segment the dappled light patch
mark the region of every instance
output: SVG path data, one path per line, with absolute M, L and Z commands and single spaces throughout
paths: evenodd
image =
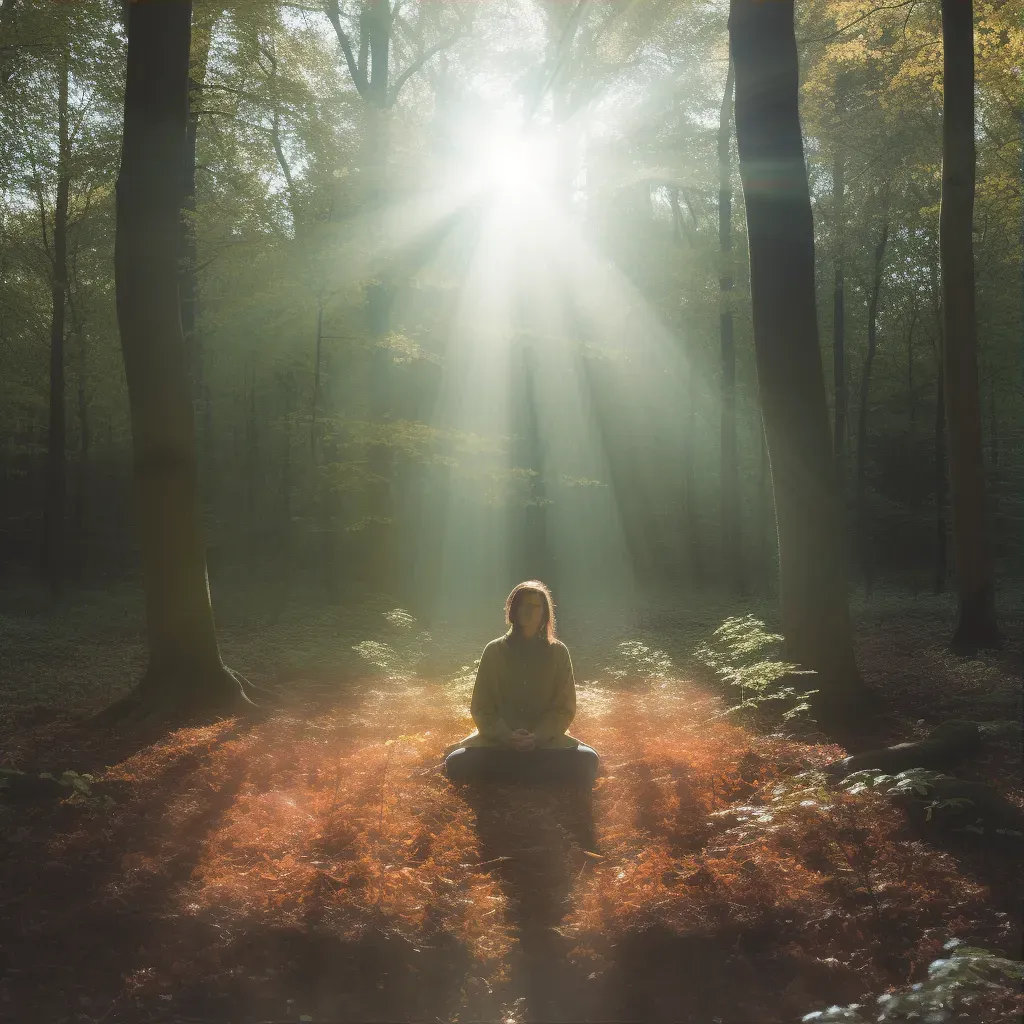
M 296 699 L 264 722 L 223 721 L 172 733 L 123 756 L 97 779 L 123 787 L 112 808 L 62 806 L 25 833 L 12 883 L 19 893 L 62 893 L 59 907 L 21 895 L 29 930 L 19 956 L 70 956 L 87 928 L 104 938 L 84 955 L 90 976 L 106 978 L 111 1005 L 141 1009 L 168 1003 L 200 1015 L 215 1006 L 258 1007 L 262 1014 L 406 1018 L 414 1005 L 448 1019 L 641 1017 L 777 1021 L 904 983 L 937 956 L 951 934 L 998 949 L 1012 948 L 1016 924 L 989 905 L 986 888 L 963 873 L 950 855 L 925 846 L 907 833 L 902 813 L 875 792 L 850 792 L 827 786 L 821 770 L 846 752 L 837 746 L 751 732 L 727 717 L 718 697 L 663 667 L 643 678 L 580 680 L 574 733 L 600 750 L 603 767 L 591 800 L 598 852 L 588 853 L 582 841 L 587 809 L 569 793 L 554 789 L 456 788 L 442 775 L 441 751 L 470 729 L 471 666 L 445 681 L 391 675 L 361 678 L 329 701 Z M 36 977 L 28 966 L 18 984 L 31 985 Z

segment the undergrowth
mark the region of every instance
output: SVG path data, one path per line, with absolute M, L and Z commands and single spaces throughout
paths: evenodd
M 784 660 L 778 655 L 784 638 L 768 631 L 763 622 L 749 615 L 727 618 L 714 632 L 709 640 L 701 643 L 695 652 L 698 659 L 713 670 L 737 694 L 738 702 L 731 704 L 722 712 L 747 722 L 768 721 L 787 723 L 795 720 L 810 721 L 810 699 L 819 690 L 796 687 L 793 681 L 799 676 L 815 677 L 816 673 Z
M 852 1006 L 867 994 L 906 985 L 939 955 L 951 935 L 998 949 L 1013 943 L 1015 923 L 989 906 L 985 888 L 959 870 L 953 857 L 915 841 L 879 787 L 832 788 L 822 770 L 846 753 L 838 746 L 754 733 L 728 717 L 719 697 L 676 675 L 668 657 L 651 647 L 628 646 L 618 669 L 602 681 L 580 684 L 573 732 L 600 750 L 603 768 L 593 793 L 599 855 L 585 853 L 566 824 L 573 811 L 567 796 L 543 790 L 499 791 L 481 803 L 446 782 L 439 763 L 443 746 L 470 730 L 471 664 L 447 679 L 419 679 L 412 670 L 430 641 L 402 616 L 390 622 L 403 641 L 361 651 L 378 668 L 327 703 L 297 703 L 261 723 L 222 722 L 174 732 L 94 775 L 131 793 L 111 806 L 89 802 L 65 808 L 61 825 L 22 836 L 18 869 L 7 884 L 45 893 L 60 865 L 106 865 L 32 925 L 50 936 L 103 909 L 148 914 L 154 924 L 122 951 L 120 1009 L 185 1000 L 197 991 L 237 997 L 242 983 L 264 1009 L 278 999 L 282 1012 L 356 1018 L 381 1015 L 385 994 L 371 970 L 331 987 L 302 980 L 302 955 L 266 952 L 302 934 L 354 947 L 386 940 L 396 958 L 386 989 L 427 1001 L 439 951 L 463 957 L 458 975 L 427 1009 L 450 1020 L 535 1018 L 544 1014 L 528 978 L 554 963 L 576 1019 L 645 1012 L 657 961 L 678 965 L 659 985 L 695 1019 L 743 1020 L 755 1024 L 792 1020 L 827 1002 Z M 745 680 L 738 709 L 772 693 L 764 630 L 739 649 L 741 624 L 735 621 L 717 640 L 746 655 L 765 685 Z M 706 975 L 687 975 L 668 945 L 649 958 L 628 956 L 637 935 L 668 936 L 710 950 Z M 528 949 L 540 950 L 533 967 L 522 966 Z
M 804 1022 L 819 1024 L 864 1024 L 917 1021 L 927 1024 L 940 1024 L 963 1019 L 979 1007 L 986 1013 L 998 1012 L 990 1000 L 1000 1003 L 1007 1013 L 1012 1013 L 1016 1001 L 1012 998 L 1014 990 L 1019 991 L 1024 979 L 1024 964 L 996 955 L 992 951 L 969 946 L 958 939 L 952 939 L 943 947 L 950 954 L 929 964 L 927 979 L 900 991 L 884 993 L 876 998 L 874 1010 L 858 1003 L 815 1011 L 803 1017 Z

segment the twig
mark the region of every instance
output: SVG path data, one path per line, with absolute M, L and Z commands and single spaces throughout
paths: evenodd
M 472 865 L 474 868 L 478 868 L 497 863 L 514 859 L 510 856 L 504 855 Z

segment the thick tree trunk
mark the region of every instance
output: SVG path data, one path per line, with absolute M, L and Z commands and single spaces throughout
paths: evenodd
M 146 707 L 172 715 L 235 705 L 242 693 L 240 681 L 223 666 L 219 653 L 209 592 L 199 503 L 198 464 L 187 352 L 181 324 L 177 263 L 188 110 L 188 83 L 191 4 L 185 0 L 165 0 L 159 3 L 131 3 L 128 8 L 128 45 L 123 144 L 116 196 L 115 275 L 118 319 L 130 402 L 150 665 L 134 696 Z
M 997 389 L 993 385 L 989 390 L 989 428 L 988 449 L 990 470 L 991 492 L 990 506 L 991 510 L 992 526 L 991 551 L 994 558 L 998 558 L 1002 550 L 1002 522 L 1000 504 L 1001 487 L 1000 470 L 1000 444 L 999 421 L 997 409 Z
M 875 248 L 872 286 L 868 306 L 867 331 L 867 348 L 862 376 L 858 414 L 856 488 L 856 512 L 858 551 L 864 585 L 867 596 L 871 595 L 873 584 L 873 566 L 869 518 L 866 506 L 866 461 L 868 406 L 872 368 L 877 350 L 877 326 L 879 301 L 889 229 L 887 208 L 881 236 Z
M 741 538 L 736 412 L 736 366 L 732 306 L 733 281 L 731 220 L 732 192 L 730 149 L 734 77 L 734 69 L 730 61 L 720 115 L 718 143 L 719 195 L 719 238 L 721 254 L 720 292 L 721 407 L 720 488 L 722 559 L 723 575 L 734 593 L 742 593 L 746 586 Z
M 984 470 L 979 392 L 972 223 L 975 186 L 973 3 L 969 0 L 942 0 L 943 55 L 943 142 L 940 245 L 944 323 L 943 354 L 955 573 L 960 613 L 952 642 L 954 649 L 965 653 L 999 645 L 994 593 L 994 569 L 987 535 Z
M 758 490 L 759 529 L 761 552 L 760 562 L 762 577 L 762 586 L 766 591 L 770 589 L 775 579 L 776 569 L 773 560 L 773 552 L 776 536 L 772 499 L 769 485 L 770 481 L 770 469 L 763 420 L 758 418 L 758 436 L 760 456 Z
M 855 663 L 844 576 L 842 531 L 815 305 L 813 222 L 798 111 L 798 63 L 793 18 L 793 0 L 731 0 L 729 27 L 736 72 L 736 129 L 747 217 L 754 333 L 759 389 L 774 490 L 779 544 L 781 625 L 787 658 L 819 673 L 816 709 L 819 721 L 831 728 L 851 723 L 868 695 Z
M 209 485 L 213 478 L 210 464 L 212 425 L 211 395 L 205 380 L 202 340 L 198 330 L 199 302 L 198 266 L 195 221 L 197 193 L 196 172 L 198 135 L 201 99 L 208 66 L 213 28 L 221 13 L 218 9 L 207 12 L 202 18 L 198 18 L 191 38 L 188 86 L 188 116 L 186 128 L 180 245 L 179 284 L 182 327 L 190 372 L 193 404 L 202 411 L 201 449 L 205 483 Z
M 66 56 L 61 63 L 58 88 L 58 166 L 56 203 L 54 215 L 51 292 L 52 304 L 49 379 L 49 417 L 47 447 L 46 495 L 44 510 L 44 544 L 46 572 L 51 598 L 59 596 L 65 565 L 66 433 L 64 343 L 67 290 L 67 233 L 70 178 L 70 146 L 68 110 L 69 68 Z

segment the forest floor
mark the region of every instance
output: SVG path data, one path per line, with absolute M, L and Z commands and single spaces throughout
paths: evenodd
M 365 602 L 358 612 L 310 603 L 285 614 L 262 615 L 259 593 L 239 594 L 220 624 L 225 659 L 253 680 L 279 689 L 283 704 L 263 720 L 220 720 L 168 733 L 133 725 L 97 730 L 87 716 L 127 690 L 144 666 L 138 591 L 118 586 L 100 594 L 76 594 L 54 615 L 26 591 L 0 592 L 0 768 L 91 775 L 93 792 L 60 802 L 0 804 L 0 1020 L 25 1022 L 232 1021 L 674 1021 L 692 1024 L 781 1024 L 834 1004 L 871 1003 L 880 992 L 921 981 L 949 938 L 1020 958 L 1020 841 L 964 833 L 932 842 L 881 796 L 827 789 L 813 773 L 847 752 L 808 732 L 745 728 L 723 715 L 726 693 L 694 663 L 693 650 L 725 616 L 760 609 L 698 599 L 654 602 L 612 630 L 564 625 L 576 666 L 580 710 L 571 730 L 602 752 L 602 771 L 592 798 L 597 854 L 577 841 L 589 810 L 572 793 L 543 789 L 457 790 L 440 771 L 441 748 L 468 731 L 473 664 L 488 636 L 425 629 L 383 603 Z M 948 654 L 950 599 L 886 594 L 855 605 L 858 658 L 885 705 L 873 741 L 919 738 L 945 718 L 1020 721 L 1019 648 L 968 660 Z M 1024 807 L 1019 739 L 993 739 L 956 774 L 987 782 Z M 1020 996 L 998 988 L 954 1019 L 989 1024 L 1020 1019 Z M 1002 623 L 1007 637 L 1020 638 L 1024 617 L 1018 607 Z

